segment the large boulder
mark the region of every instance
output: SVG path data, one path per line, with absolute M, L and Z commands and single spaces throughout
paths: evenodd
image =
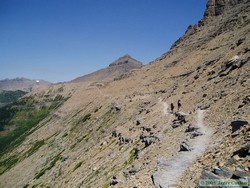
M 191 124 L 189 124 L 185 131 L 186 132 L 190 132 L 197 131 L 199 129 Z
M 183 141 L 180 146 L 179 152 L 184 151 L 191 151 L 192 150 L 187 141 Z
M 219 176 L 222 176 L 226 178 L 231 178 L 233 175 L 233 173 L 226 168 L 224 167 L 215 167 L 213 171 L 213 173 Z
M 160 141 L 160 139 L 156 136 L 153 135 L 149 136 L 145 136 L 141 135 L 140 138 L 143 144 L 144 143 L 145 144 L 145 148 L 151 145 L 152 144 L 153 144 Z
M 236 120 L 231 122 L 232 129 L 232 133 L 233 133 L 240 129 L 242 126 L 247 125 L 248 125 L 248 122 L 243 120 Z
M 114 103 L 113 103 L 111 107 L 111 110 L 118 111 L 120 111 L 122 108 L 122 106 L 118 104 Z
M 119 183 L 117 177 L 115 176 L 114 175 L 111 179 L 109 184 L 111 185 L 109 186 L 113 186 Z

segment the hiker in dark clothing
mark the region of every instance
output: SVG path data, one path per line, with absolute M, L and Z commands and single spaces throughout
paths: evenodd
M 173 103 L 171 103 L 170 107 L 171 109 L 172 114 L 173 113 L 174 107 Z
M 178 108 L 178 112 L 181 107 L 181 101 L 179 99 L 177 103 Z

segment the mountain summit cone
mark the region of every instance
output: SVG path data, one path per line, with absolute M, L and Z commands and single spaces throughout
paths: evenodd
M 119 58 L 109 65 L 109 67 L 114 66 L 121 65 L 125 65 L 125 64 L 130 66 L 132 69 L 132 67 L 135 68 L 140 68 L 142 65 L 143 64 L 139 61 L 133 58 L 128 54 L 125 55 Z
M 97 82 L 110 82 L 110 81 L 122 79 L 129 76 L 130 75 L 132 70 L 136 69 L 140 69 L 143 65 L 141 62 L 131 57 L 131 56 L 127 54 L 119 58 L 112 63 L 106 68 L 101 69 L 95 72 L 85 75 L 74 80 L 72 82 L 86 82 L 90 83 Z

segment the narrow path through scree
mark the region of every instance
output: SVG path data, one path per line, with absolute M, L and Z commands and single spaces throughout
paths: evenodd
M 192 148 L 192 150 L 191 151 L 179 152 L 176 156 L 169 158 L 164 158 L 159 159 L 157 166 L 157 170 L 153 175 L 155 186 L 157 188 L 167 188 L 171 187 L 171 185 L 177 184 L 179 179 L 182 174 L 193 161 L 204 152 L 207 147 L 209 142 L 210 136 L 212 132 L 209 128 L 205 126 L 203 122 L 204 114 L 204 110 L 198 110 L 197 125 L 199 129 L 198 131 L 204 135 L 202 135 L 190 140 L 190 144 Z

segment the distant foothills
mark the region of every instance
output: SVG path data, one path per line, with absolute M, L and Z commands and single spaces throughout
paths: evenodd
M 19 91 L 29 92 L 35 89 L 36 88 L 43 86 L 47 86 L 51 84 L 50 82 L 42 80 L 33 80 L 25 78 L 17 78 L 13 79 L 8 79 L 0 80 L 0 91 L 4 91 L 2 90 L 9 91 L 14 91 L 21 90 Z

